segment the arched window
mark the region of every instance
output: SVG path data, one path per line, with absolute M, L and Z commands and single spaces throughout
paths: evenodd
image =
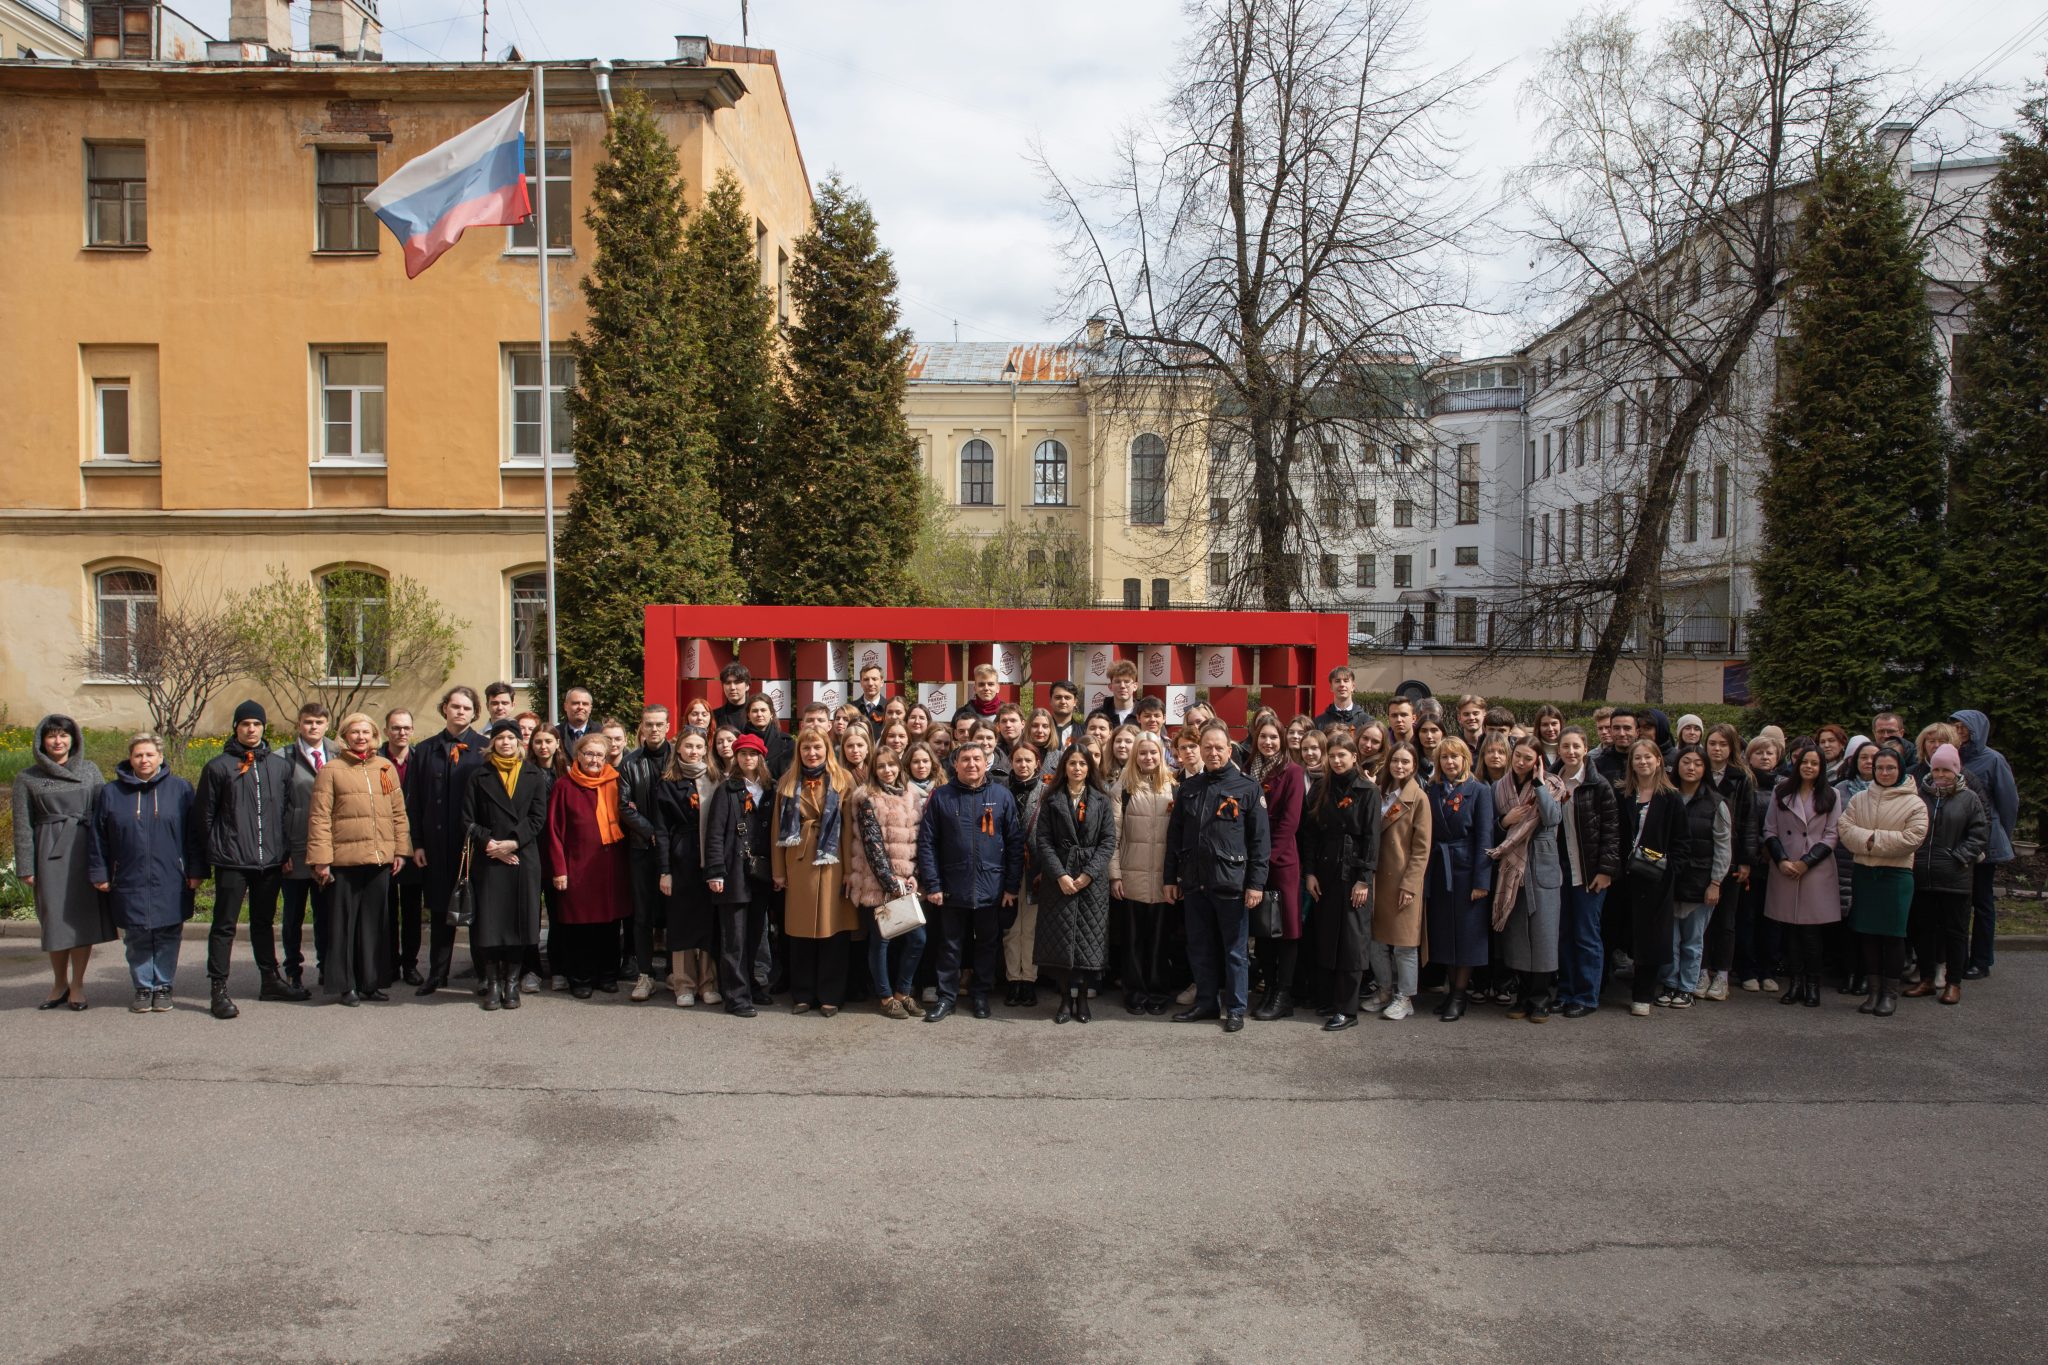
M 1033 471 L 1034 504 L 1041 506 L 1063 506 L 1067 504 L 1068 452 L 1062 443 L 1052 438 L 1039 442 L 1034 452 Z
M 542 676 L 546 644 L 545 610 L 546 604 L 546 579 L 544 571 L 517 574 L 510 579 L 510 611 L 512 654 L 512 682 L 529 683 Z
M 100 675 L 110 678 L 135 677 L 140 669 L 140 655 L 158 610 L 158 583 L 155 573 L 137 569 L 116 569 L 97 573 L 94 578 L 98 662 Z
M 974 438 L 966 442 L 961 449 L 960 460 L 959 501 L 965 505 L 993 505 L 995 501 L 994 492 L 994 454 L 992 446 L 985 440 Z
M 381 679 L 388 666 L 388 588 L 384 576 L 372 570 L 348 568 L 329 571 L 321 580 L 327 674 L 335 680 L 356 681 Z
M 1166 445 L 1163 438 L 1153 433 L 1142 433 L 1132 441 L 1130 449 L 1130 522 L 1140 525 L 1164 525 L 1166 510 Z

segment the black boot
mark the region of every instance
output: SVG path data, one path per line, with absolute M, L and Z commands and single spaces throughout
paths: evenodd
M 1875 983 L 1877 987 L 1876 1000 L 1872 1013 L 1875 1017 L 1889 1017 L 1895 1012 L 1897 1001 L 1896 988 L 1897 982 L 1888 978 L 1880 978 Z
M 502 1006 L 506 1009 L 516 1009 L 520 1007 L 520 973 L 515 963 L 502 963 L 500 969 L 502 983 L 501 988 Z
M 1252 1012 L 1252 1018 L 1260 1020 L 1269 1020 L 1275 1017 L 1272 1011 L 1280 993 L 1279 986 L 1276 977 L 1270 974 L 1259 1002 Z
M 1091 1021 L 1092 1017 L 1088 996 L 1088 989 L 1085 985 L 1076 988 L 1076 993 L 1073 1013 L 1075 1021 L 1085 1023 Z
M 1283 987 L 1279 987 L 1268 992 L 1265 998 L 1252 1015 L 1256 1020 L 1270 1021 L 1292 1016 L 1295 1012 L 1295 1004 L 1290 991 Z
M 1870 1014 L 1875 1011 L 1880 992 L 1880 983 L 1878 979 L 1873 978 L 1868 981 L 1868 991 L 1864 1000 L 1858 1007 L 1858 1013 Z
M 1464 989 L 1455 989 L 1450 994 L 1442 1007 L 1438 1010 L 1439 1018 L 1444 1022 L 1454 1022 L 1460 1020 L 1465 1014 L 1468 1004 L 1468 992 Z
M 259 1000 L 300 1002 L 310 998 L 310 992 L 302 986 L 292 984 L 273 969 L 261 972 L 261 985 L 259 991 Z
M 1876 981 L 1861 971 L 1852 971 L 1845 980 L 1839 993 L 1847 995 L 1866 994 L 1874 998 L 1876 993 Z
M 1806 979 L 1803 974 L 1795 972 L 1790 975 L 1787 987 L 1778 1002 L 1782 1005 L 1793 1005 L 1801 1003 L 1805 998 Z
M 1807 976 L 1804 997 L 1802 1003 L 1807 1007 L 1819 1007 L 1822 1003 L 1821 982 L 1818 974 Z
M 481 974 L 483 985 L 480 994 L 480 1007 L 486 1011 L 498 1011 L 503 1005 L 501 986 L 496 973 L 496 964 L 492 964 Z
M 240 1011 L 228 995 L 226 981 L 212 981 L 211 986 L 211 1000 L 210 1009 L 213 1017 L 219 1020 L 228 1020 L 236 1018 Z
M 1076 989 L 1070 986 L 1067 991 L 1061 998 L 1059 1006 L 1056 1012 L 1054 1022 L 1059 1025 L 1069 1022 L 1075 1017 Z

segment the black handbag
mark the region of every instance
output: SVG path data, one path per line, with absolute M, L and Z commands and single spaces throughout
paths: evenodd
M 471 879 L 471 841 L 465 837 L 457 881 L 452 889 L 445 913 L 445 922 L 454 927 L 465 928 L 471 925 L 474 917 L 474 891 Z
M 1262 896 L 1258 905 L 1250 909 L 1250 935 L 1255 938 L 1278 938 L 1284 933 L 1283 910 L 1279 895 L 1269 886 Z
M 1665 856 L 1662 852 L 1639 845 L 1631 855 L 1628 866 L 1628 873 L 1631 878 L 1646 883 L 1659 883 L 1663 878 L 1667 863 Z

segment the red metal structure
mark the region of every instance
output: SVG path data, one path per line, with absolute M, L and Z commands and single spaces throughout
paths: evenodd
M 739 654 L 793 668 L 843 656 L 842 652 L 798 647 L 811 642 L 871 641 L 944 646 L 952 658 L 930 648 L 919 653 L 933 676 L 916 682 L 957 685 L 967 668 L 956 666 L 961 646 L 982 646 L 973 659 L 1008 664 L 1010 655 L 986 646 L 1017 641 L 1016 659 L 1030 651 L 1030 679 L 1039 687 L 1073 676 L 1090 692 L 1090 681 L 1075 677 L 1073 647 L 1108 646 L 1100 655 L 1145 659 L 1153 674 L 1140 679 L 1144 691 L 1185 701 L 1201 685 L 1222 718 L 1241 728 L 1248 694 L 1256 685 L 1265 703 L 1288 715 L 1328 704 L 1328 672 L 1348 661 L 1348 619 L 1342 614 L 1207 611 L 1017 610 L 939 608 L 650 605 L 645 610 L 644 699 L 680 708 L 694 695 L 717 699 L 715 679 L 718 661 L 737 656 L 730 642 L 744 642 Z M 909 650 L 886 649 L 885 676 L 900 690 Z M 794 706 L 796 686 L 817 687 L 826 679 L 787 677 Z M 1025 679 L 1020 674 L 1005 679 L 1006 697 Z M 1214 676 L 1197 676 L 1197 658 Z

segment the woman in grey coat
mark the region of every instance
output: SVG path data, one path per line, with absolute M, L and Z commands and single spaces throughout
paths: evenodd
M 1499 933 L 1504 965 L 1520 976 L 1519 998 L 1507 1017 L 1543 1023 L 1551 1016 L 1553 982 L 1557 971 L 1563 872 L 1558 857 L 1558 827 L 1564 812 L 1565 789 L 1561 781 L 1546 770 L 1539 741 L 1525 736 L 1513 745 L 1509 773 L 1495 782 L 1492 794 L 1500 843 L 1488 853 L 1495 860 L 1493 925 Z
M 1089 1021 L 1088 990 L 1106 967 L 1110 889 L 1109 869 L 1116 846 L 1116 821 L 1110 797 L 1098 777 L 1094 758 L 1085 747 L 1075 746 L 1061 756 L 1055 782 L 1040 795 L 1038 816 L 1032 839 L 1039 899 L 1034 955 L 1036 965 L 1060 977 L 1065 991 L 1054 1022 Z
M 90 883 L 87 866 L 89 847 L 88 823 L 93 800 L 104 779 L 96 765 L 85 756 L 81 727 L 68 716 L 53 714 L 40 720 L 35 733 L 35 763 L 15 778 L 12 787 L 15 872 L 33 889 L 42 949 L 49 954 L 54 980 L 51 995 L 40 1008 L 53 1009 L 65 1004 L 75 1011 L 86 1009 L 83 981 L 93 946 L 117 937 L 107 898 Z

